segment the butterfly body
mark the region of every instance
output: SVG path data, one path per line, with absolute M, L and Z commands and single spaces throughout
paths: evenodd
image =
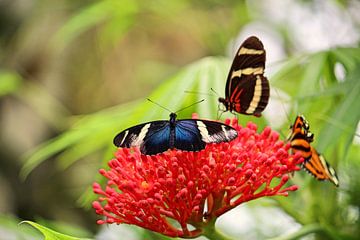
M 225 98 L 218 98 L 219 102 L 225 106 L 225 111 L 236 112 L 243 114 L 250 115 L 261 116 L 261 113 L 267 105 L 269 97 L 269 83 L 266 77 L 263 75 L 265 67 L 266 54 L 262 43 L 257 37 L 251 36 L 243 42 L 236 54 L 228 75 L 225 90 Z
M 314 134 L 309 131 L 309 125 L 305 118 L 301 115 L 296 117 L 294 124 L 291 127 L 291 132 L 288 138 L 291 148 L 294 153 L 299 152 L 304 159 L 302 166 L 304 169 L 318 180 L 327 180 L 331 181 L 334 185 L 339 186 L 339 181 L 337 175 L 335 171 L 320 153 L 310 144 L 314 139 Z
M 114 144 L 118 147 L 139 147 L 141 152 L 146 155 L 152 155 L 164 152 L 169 149 L 177 149 L 187 151 L 199 151 L 205 148 L 207 143 L 217 143 L 230 141 L 237 137 L 237 133 L 235 129 L 225 124 L 213 121 L 197 119 L 188 119 L 176 120 L 176 114 L 171 112 L 169 121 L 164 120 L 154 121 L 137 125 L 129 128 L 119 133 L 114 139 Z

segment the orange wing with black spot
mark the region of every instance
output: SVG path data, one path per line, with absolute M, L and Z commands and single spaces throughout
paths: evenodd
M 328 180 L 335 184 L 337 186 L 339 186 L 339 183 L 337 175 L 335 171 L 325 159 L 322 155 L 317 152 L 315 148 L 311 147 L 311 157 L 307 162 L 306 160 L 303 164 L 304 169 L 312 175 L 318 180 L 322 181 L 323 180 Z
M 304 160 L 302 167 L 319 181 L 326 180 L 331 181 L 334 185 L 339 186 L 339 181 L 335 169 L 330 166 L 330 165 L 321 154 L 318 153 L 314 147 L 310 144 L 313 140 L 314 135 L 309 131 L 309 125 L 303 116 L 300 115 L 296 117 L 294 124 L 291 127 L 291 132 L 287 140 L 290 141 L 290 145 L 293 152 L 300 152 Z

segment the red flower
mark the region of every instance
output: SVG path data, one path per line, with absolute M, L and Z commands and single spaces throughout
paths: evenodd
M 231 125 L 239 132 L 238 137 L 229 143 L 208 144 L 205 149 L 199 152 L 188 152 L 177 150 L 170 150 L 164 153 L 153 156 L 141 155 L 138 149 L 118 149 L 113 160 L 109 162 L 110 170 L 101 169 L 100 173 L 109 180 L 104 191 L 98 183 L 93 184 L 94 193 L 101 195 L 93 204 L 97 214 L 105 216 L 105 220 L 98 220 L 98 224 L 111 223 L 123 223 L 132 224 L 173 237 L 196 237 L 204 233 L 207 226 L 215 223 L 216 218 L 240 204 L 260 197 L 280 195 L 287 196 L 289 191 L 297 190 L 297 186 L 283 187 L 289 178 L 288 173 L 299 170 L 298 164 L 302 162 L 302 158 L 298 155 L 288 155 L 289 146 L 278 140 L 279 134 L 266 127 L 261 134 L 256 133 L 257 127 L 254 123 L 248 123 L 247 127 L 240 127 L 234 119 Z M 189 230 L 188 224 L 192 225 L 195 229 Z M 208 209 L 204 211 L 205 201 Z M 230 119 L 225 122 L 230 125 Z

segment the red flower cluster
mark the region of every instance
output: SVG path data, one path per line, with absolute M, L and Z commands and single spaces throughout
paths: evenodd
M 298 154 L 288 155 L 289 145 L 279 141 L 279 134 L 266 127 L 261 134 L 256 133 L 257 126 L 251 122 L 245 128 L 238 125 L 234 119 L 231 124 L 238 132 L 238 137 L 229 143 L 213 144 L 208 144 L 205 149 L 199 152 L 188 152 L 177 150 L 170 150 L 164 153 L 153 156 L 141 155 L 138 149 L 119 149 L 116 153 L 115 158 L 109 162 L 110 170 L 100 169 L 100 173 L 108 179 L 107 185 L 104 191 L 98 183 L 93 184 L 94 193 L 101 195 L 98 201 L 92 202 L 97 214 L 105 216 L 105 220 L 99 220 L 98 224 L 111 223 L 123 223 L 132 224 L 173 237 L 195 237 L 202 234 L 207 223 L 214 222 L 217 217 L 240 204 L 263 196 L 288 195 L 288 191 L 296 190 L 297 186 L 283 187 L 288 180 L 288 174 L 300 168 L 296 165 L 302 163 L 302 159 Z M 204 207 L 207 201 L 207 209 L 205 212 Z M 230 125 L 230 119 L 225 122 Z M 189 229 L 189 224 L 195 228 Z

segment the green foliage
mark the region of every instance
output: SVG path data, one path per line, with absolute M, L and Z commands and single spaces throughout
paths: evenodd
M 106 44 L 110 42 L 117 42 L 129 28 L 133 22 L 134 15 L 137 13 L 137 8 L 136 1 L 126 0 L 119 1 L 115 0 L 106 0 L 102 1 L 97 1 L 93 4 L 88 6 L 77 13 L 62 27 L 55 37 L 54 47 L 61 49 L 65 46 L 69 46 L 69 42 L 73 40 L 81 34 L 100 24 L 104 24 L 98 36 L 102 36 L 102 42 Z
M 0 97 L 2 96 L 16 92 L 19 88 L 21 86 L 22 80 L 20 76 L 13 72 L 5 71 L 1 71 L 0 69 Z
M 68 126 L 68 120 L 71 115 L 69 111 L 60 101 L 47 91 L 47 89 L 43 86 L 39 84 L 28 82 L 26 82 L 20 86 L 14 94 L 14 95 L 33 109 L 47 124 L 55 129 L 62 130 L 66 129 Z
M 60 233 L 57 232 L 41 225 L 31 221 L 24 221 L 21 223 L 25 223 L 29 224 L 41 232 L 44 236 L 45 237 L 44 240 L 89 240 L 91 239 L 85 238 L 79 238 L 70 236 Z
M 294 116 L 301 113 L 310 121 L 311 129 L 315 133 L 317 141 L 317 148 L 322 152 L 335 146 L 345 145 L 341 158 L 345 158 L 346 154 L 354 136 L 357 124 L 360 118 L 359 96 L 360 90 L 358 86 L 360 74 L 359 70 L 360 58 L 360 50 L 357 48 L 338 48 L 328 51 L 324 51 L 307 56 L 296 58 L 289 60 L 275 76 L 271 80 L 272 85 L 282 89 L 287 92 L 290 96 L 294 96 L 292 106 L 298 106 L 299 110 L 295 110 L 292 115 Z M 344 80 L 340 81 L 335 75 L 335 67 L 337 63 L 344 67 L 346 76 Z M 333 140 L 338 139 L 341 134 L 342 142 Z M 320 133 L 315 129 L 321 129 Z
M 282 236 L 268 239 L 269 240 L 290 240 L 301 239 L 301 237 L 304 237 L 312 233 L 320 232 L 324 231 L 323 230 L 319 224 L 310 224 L 303 227 L 298 231 L 294 233 L 290 234 L 286 236 Z
M 27 225 L 22 225 L 21 229 L 20 227 L 19 229 L 19 219 L 16 218 L 12 216 L 1 214 L 0 215 L 0 223 L 1 239 L 15 239 L 19 240 L 28 239 L 39 239 L 41 236 L 41 234 L 33 228 Z
M 338 48 L 292 59 L 285 63 L 283 67 L 271 80 L 272 84 L 287 92 L 292 96 L 292 106 L 298 106 L 300 112 L 293 108 L 293 116 L 300 113 L 304 114 L 310 124 L 310 130 L 315 133 L 315 147 L 324 154 L 330 164 L 335 167 L 340 178 L 340 190 L 327 182 L 319 182 L 302 172 L 297 173 L 293 181 L 301 187 L 296 194 L 291 194 L 288 199 L 278 199 L 278 203 L 284 211 L 304 226 L 300 231 L 278 239 L 294 239 L 314 232 L 317 239 L 352 239 L 359 234 L 356 225 L 360 221 L 349 218 L 350 211 L 354 211 L 359 215 L 359 210 L 350 206 L 348 201 L 343 199 L 355 199 L 357 195 L 354 191 L 349 191 L 345 189 L 360 189 L 351 179 L 357 179 L 359 169 L 359 155 L 349 150 L 360 148 L 352 144 L 353 140 L 360 117 L 360 90 L 359 86 L 360 72 L 360 48 Z M 339 63 L 345 70 L 345 78 L 340 81 L 334 71 Z M 309 226 L 316 226 L 313 232 Z M 348 188 L 349 180 L 352 186 Z M 352 171 L 345 170 L 352 167 Z

